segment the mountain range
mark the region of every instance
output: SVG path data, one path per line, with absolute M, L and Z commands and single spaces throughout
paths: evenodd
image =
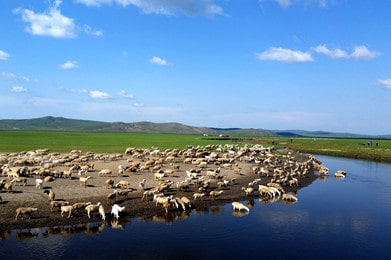
M 151 133 L 193 134 L 214 135 L 252 136 L 275 136 L 298 137 L 315 137 L 346 138 L 366 138 L 391 139 L 391 135 L 386 135 L 376 136 L 347 133 L 338 133 L 322 131 L 288 130 L 272 130 L 248 128 L 223 128 L 201 127 L 190 126 L 174 122 L 166 123 L 156 123 L 145 121 L 129 123 L 119 122 L 107 122 L 87 120 L 71 119 L 61 117 L 45 116 L 45 117 L 29 119 L 0 119 L 0 130 L 34 130 L 59 131 L 116 132 Z

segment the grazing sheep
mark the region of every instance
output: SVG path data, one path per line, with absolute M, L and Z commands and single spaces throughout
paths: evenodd
M 16 209 L 16 215 L 15 220 L 17 220 L 19 215 L 28 215 L 29 220 L 30 219 L 31 215 L 33 212 L 37 212 L 38 210 L 37 208 L 27 207 L 21 207 Z
M 111 214 L 115 216 L 114 217 L 118 220 L 119 216 L 119 213 L 123 211 L 125 208 L 126 207 L 122 207 L 117 204 L 114 204 L 112 207 Z
M 222 190 L 218 190 L 220 191 L 211 191 L 209 194 L 210 198 L 213 200 L 224 193 L 224 191 Z
M 186 205 L 190 208 L 192 207 L 191 204 L 190 200 L 186 197 L 184 196 L 182 197 L 181 198 L 181 199 L 185 204 Z
M 80 184 L 80 186 L 82 186 L 86 187 L 87 182 L 91 177 L 92 176 L 89 176 L 85 177 L 81 177 L 79 178 Z
M 176 206 L 177 210 L 179 208 L 179 204 L 182 208 L 184 212 L 186 209 L 186 205 L 187 205 L 181 198 L 177 197 L 176 197 L 172 199 L 174 200 L 173 201 Z
M 118 191 L 116 190 L 112 191 L 114 192 L 108 194 L 107 197 L 108 200 L 111 200 L 116 199 Z
M 184 191 L 188 191 L 190 188 L 189 184 L 186 182 L 177 182 L 177 190 Z
M 164 173 L 157 172 L 155 173 L 154 174 L 154 179 L 157 180 L 161 180 L 164 176 L 165 178 L 165 173 L 163 172 Z
M 123 196 L 127 197 L 129 194 L 129 193 L 133 191 L 132 189 L 128 189 L 124 190 L 120 190 L 117 192 L 117 196 Z
M 148 196 L 152 196 L 158 192 L 157 190 L 147 190 L 149 191 L 144 191 L 142 198 L 143 201 L 145 199 L 143 198 L 148 198 Z
M 27 178 L 25 177 L 17 177 L 10 181 L 10 183 L 14 183 L 15 182 L 19 184 L 20 187 L 23 183 L 23 186 L 26 186 L 27 182 Z
M 99 171 L 98 176 L 102 176 L 109 175 L 111 178 L 112 174 L 112 170 L 110 169 L 101 169 L 103 170 Z
M 173 206 L 174 205 L 176 204 L 172 201 L 174 200 L 169 200 L 165 201 L 162 205 L 162 206 L 165 210 L 166 213 L 168 213 L 169 208 Z
M 52 201 L 55 199 L 55 193 L 51 190 L 44 190 L 44 192 L 42 193 L 48 194 L 49 200 Z
M 38 178 L 38 179 L 35 180 L 36 186 L 36 188 L 41 189 L 43 181 L 43 180 Z
M 79 203 L 75 203 L 71 206 L 75 209 L 73 210 L 85 208 L 87 206 L 91 204 L 91 202 L 77 202 Z
M 4 183 L 3 186 L 4 189 L 8 192 L 12 191 L 12 183 Z
M 233 210 L 243 211 L 242 210 L 249 212 L 251 210 L 243 204 L 239 202 L 234 201 L 233 203 L 232 201 Z
M 71 179 L 72 177 L 71 178 L 72 172 L 71 170 L 64 170 L 62 174 L 63 178 L 67 178 Z
M 299 186 L 298 179 L 296 178 L 291 178 L 293 179 L 289 180 L 289 185 L 292 186 Z
M 120 187 L 121 189 L 124 188 L 130 188 L 130 182 L 125 180 L 121 180 L 115 185 L 113 186 L 116 188 Z
M 241 189 L 245 192 L 246 196 L 250 196 L 254 194 L 254 188 L 252 187 L 242 187 Z
M 55 180 L 56 179 L 52 176 L 46 176 L 43 181 L 46 182 L 51 182 Z
M 114 185 L 114 179 L 110 178 L 105 181 L 106 187 L 107 188 L 112 188 Z
M 50 208 L 52 212 L 55 207 L 59 207 L 67 205 L 69 205 L 69 202 L 67 201 L 51 201 L 50 204 Z
M 101 207 L 101 203 L 99 202 L 96 204 L 91 204 L 86 206 L 85 209 L 87 211 L 87 215 L 90 220 L 90 216 L 91 212 L 98 212 L 99 210 L 100 205 Z
M 68 217 L 66 218 L 70 218 L 72 214 L 75 209 L 76 208 L 72 205 L 63 205 L 65 206 L 61 206 L 61 216 L 62 218 L 64 213 L 68 213 Z
M 105 220 L 106 218 L 105 211 L 103 205 L 100 205 L 98 209 L 98 211 L 102 218 L 102 220 Z
M 172 195 L 168 196 L 164 196 L 164 193 L 163 195 L 155 194 L 154 197 L 154 201 L 156 202 L 156 206 L 160 205 L 158 204 L 163 205 L 165 202 L 170 201 L 171 201 L 173 197 Z M 160 196 L 155 196 L 158 195 Z
M 193 197 L 195 201 L 198 199 L 200 199 L 202 202 L 204 195 L 205 197 L 205 193 L 195 193 L 194 192 Z

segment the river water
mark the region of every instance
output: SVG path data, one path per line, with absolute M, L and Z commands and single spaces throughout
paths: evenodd
M 250 257 L 266 259 L 291 259 L 295 258 L 310 259 L 369 259 L 391 259 L 390 237 L 391 233 L 391 164 L 324 156 L 317 155 L 323 164 L 329 168 L 330 174 L 327 179 L 318 179 L 309 186 L 298 191 L 298 203 L 288 205 L 279 201 L 267 204 L 257 199 L 246 203 L 252 206 L 249 214 L 241 215 L 233 214 L 231 205 L 213 208 L 201 212 L 194 210 L 188 214 L 180 215 L 176 221 L 163 221 L 157 218 L 148 220 L 135 218 L 120 222 L 121 226 L 114 227 L 115 223 L 100 227 L 98 223 L 91 223 L 88 227 L 64 227 L 56 229 L 41 228 L 22 232 L 15 230 L 1 233 L 3 238 L 0 242 L 0 259 L 83 259 L 87 258 L 102 259 L 219 259 L 238 257 Z M 343 170 L 347 172 L 345 179 L 335 179 L 333 173 L 338 170 Z

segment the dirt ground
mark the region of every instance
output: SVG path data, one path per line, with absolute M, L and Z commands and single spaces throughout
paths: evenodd
M 142 201 L 143 192 L 139 187 L 139 182 L 146 178 L 145 190 L 151 189 L 157 185 L 158 181 L 154 179 L 154 173 L 149 171 L 131 172 L 126 172 L 121 176 L 117 175 L 119 165 L 130 165 L 126 156 L 119 160 L 105 162 L 96 160 L 93 169 L 86 174 L 91 177 L 88 181 L 86 187 L 81 186 L 78 174 L 74 173 L 71 179 L 58 178 L 50 182 L 44 182 L 41 189 L 35 187 L 35 178 L 29 178 L 26 186 L 13 185 L 12 192 L 1 191 L 2 202 L 0 202 L 0 230 L 26 229 L 40 227 L 50 227 L 91 223 L 92 222 L 102 222 L 101 217 L 95 212 L 89 220 L 84 209 L 76 211 L 71 218 L 61 217 L 59 208 L 54 208 L 52 213 L 49 204 L 49 196 L 43 192 L 50 189 L 54 191 L 56 200 L 68 201 L 72 204 L 78 202 L 90 202 L 94 204 L 101 202 L 105 209 L 107 223 L 111 220 L 111 209 L 113 202 L 125 207 L 125 212 L 121 212 L 120 219 L 125 219 L 131 217 L 139 217 L 146 220 L 160 218 L 166 221 L 173 221 L 183 215 L 182 210 L 171 209 L 167 215 L 163 208 L 155 205 L 151 197 Z M 259 177 L 252 172 L 253 164 L 240 162 L 238 166 L 242 169 L 239 174 L 231 169 L 222 169 L 221 174 L 228 180 L 236 179 L 223 188 L 224 193 L 213 201 L 208 195 L 201 201 L 194 201 L 193 194 L 199 188 L 191 185 L 189 191 L 177 191 L 176 183 L 185 179 L 187 170 L 194 166 L 190 164 L 179 163 L 180 167 L 172 176 L 165 177 L 162 179 L 174 181 L 171 189 L 165 195 L 186 196 L 192 201 L 192 211 L 202 211 L 216 205 L 221 205 L 235 201 L 250 201 L 258 198 L 258 191 L 253 197 L 246 196 L 241 188 L 248 185 L 248 183 Z M 107 195 L 119 188 L 107 188 L 105 182 L 110 176 L 98 176 L 99 171 L 104 168 L 112 169 L 115 183 L 121 180 L 126 180 L 130 182 L 132 190 L 126 197 L 120 197 L 113 201 L 107 200 Z M 20 207 L 36 207 L 39 211 L 32 214 L 30 219 L 20 217 L 15 221 L 15 210 Z M 305 178 L 299 179 L 300 187 L 285 187 L 286 192 L 297 190 L 310 184 L 318 177 L 312 172 Z M 265 184 L 270 181 L 270 177 L 263 177 L 261 183 Z M 217 189 L 217 180 L 211 183 L 212 189 Z M 59 172 L 66 167 L 55 167 Z M 162 168 L 170 168 L 168 164 Z

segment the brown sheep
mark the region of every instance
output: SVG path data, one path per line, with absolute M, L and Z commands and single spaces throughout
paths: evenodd
M 16 215 L 15 220 L 17 220 L 19 215 L 28 215 L 29 220 L 31 216 L 31 215 L 33 212 L 37 212 L 38 210 L 37 208 L 27 207 L 21 207 L 16 209 Z
M 209 194 L 210 198 L 213 200 L 214 200 L 219 196 L 223 194 L 225 192 L 222 190 L 218 190 L 220 191 L 211 191 Z

